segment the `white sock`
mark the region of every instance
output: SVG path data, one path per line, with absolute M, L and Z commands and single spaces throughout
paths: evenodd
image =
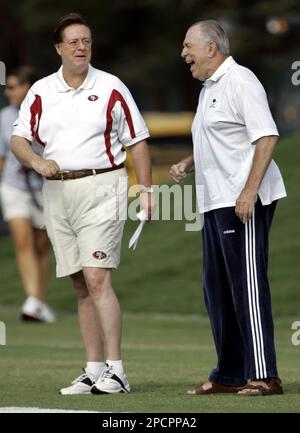
M 87 374 L 90 374 L 94 376 L 96 380 L 97 380 L 105 367 L 105 363 L 103 362 L 87 362 L 85 370 Z
M 124 374 L 124 371 L 123 364 L 122 360 L 107 360 L 106 362 L 109 366 L 113 366 L 114 370 L 117 372 L 115 373 L 120 373 Z

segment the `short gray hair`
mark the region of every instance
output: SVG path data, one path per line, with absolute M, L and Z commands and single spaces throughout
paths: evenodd
M 199 21 L 193 24 L 191 27 L 198 26 L 206 40 L 208 42 L 212 41 L 216 44 L 219 51 L 223 54 L 230 54 L 230 44 L 228 36 L 225 30 L 218 21 L 214 20 L 202 20 L 204 21 Z

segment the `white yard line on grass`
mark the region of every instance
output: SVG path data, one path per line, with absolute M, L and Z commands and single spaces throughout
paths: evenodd
M 0 407 L 0 413 L 112 413 L 110 412 L 91 411 L 85 410 L 70 410 L 56 409 L 52 409 L 33 407 Z

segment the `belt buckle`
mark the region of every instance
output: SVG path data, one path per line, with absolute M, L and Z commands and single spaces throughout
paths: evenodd
M 59 173 L 60 175 L 61 182 L 62 181 L 66 180 L 64 178 L 64 174 L 69 173 L 71 172 L 69 171 L 63 171 Z

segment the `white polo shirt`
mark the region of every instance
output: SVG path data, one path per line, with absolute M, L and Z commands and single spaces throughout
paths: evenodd
M 70 170 L 106 168 L 119 166 L 126 158 L 124 147 L 132 145 L 148 137 L 149 133 L 145 123 L 128 89 L 117 77 L 94 68 L 90 65 L 86 79 L 80 87 L 76 90 L 68 86 L 63 77 L 62 67 L 57 72 L 38 81 L 32 86 L 21 106 L 19 116 L 14 125 L 13 135 L 21 136 L 30 141 L 34 138 L 44 146 L 43 157 L 47 159 L 54 159 L 62 170 Z
M 200 93 L 198 106 L 192 127 L 196 184 L 204 187 L 204 204 L 202 193 L 198 194 L 198 202 L 200 213 L 219 208 L 235 206 L 236 201 L 246 182 L 252 165 L 255 149 L 255 141 L 264 136 L 279 135 L 270 111 L 265 91 L 262 85 L 254 74 L 248 69 L 237 64 L 230 55 L 220 66 L 211 77 L 204 82 L 202 91 Z M 269 204 L 273 201 L 287 195 L 280 172 L 273 159 L 266 172 L 258 192 L 263 205 Z

